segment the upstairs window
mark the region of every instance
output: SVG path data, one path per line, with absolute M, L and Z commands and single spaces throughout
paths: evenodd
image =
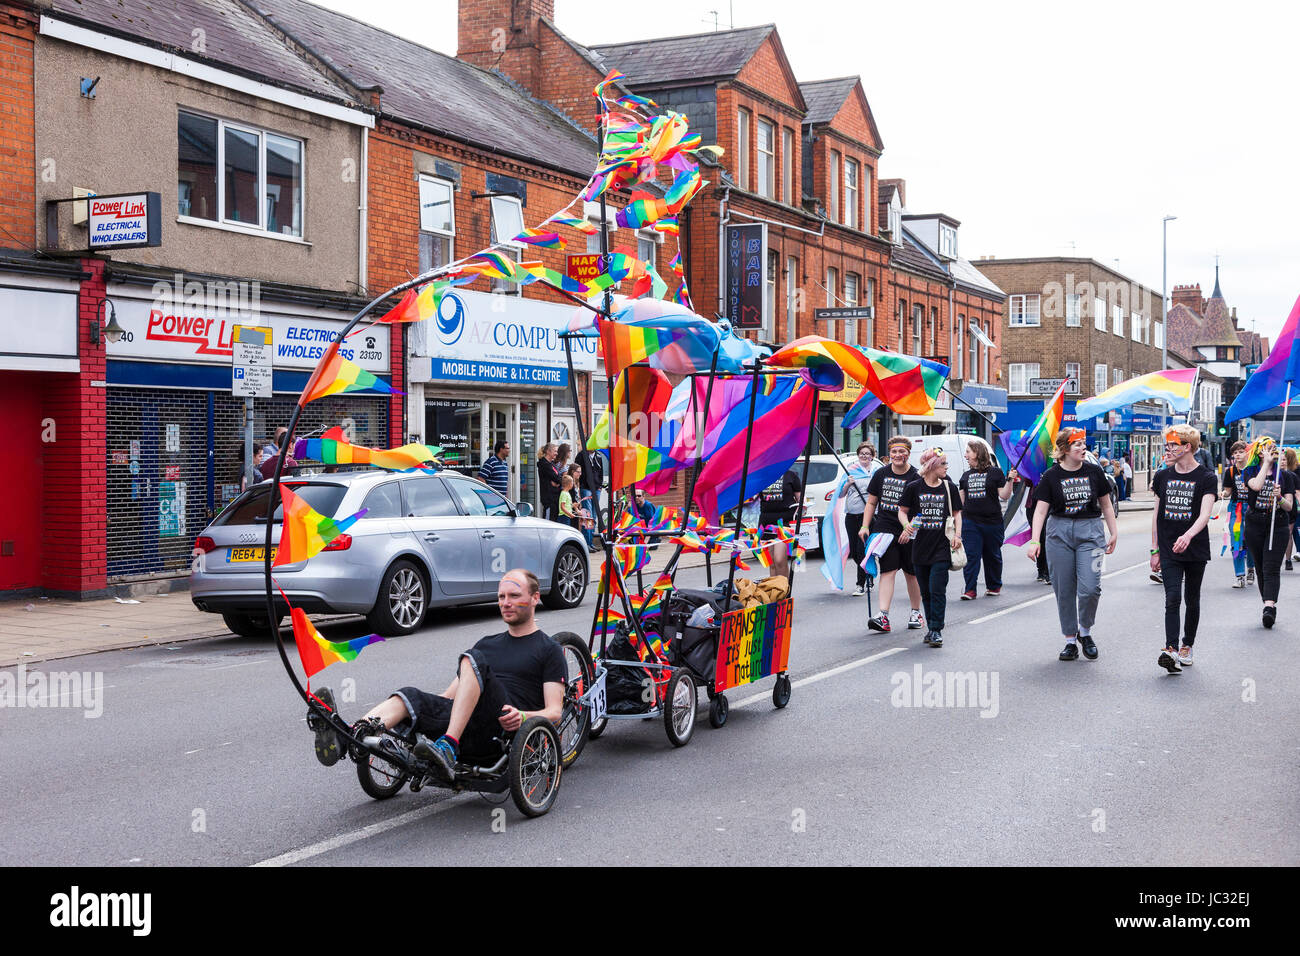
M 1065 323 L 1067 327 L 1081 327 L 1081 322 L 1082 296 L 1078 294 L 1068 294 L 1066 297 L 1065 307 L 1066 311 L 1065 318 Z
M 185 220 L 229 225 L 252 231 L 301 238 L 303 234 L 303 184 L 304 152 L 303 141 L 267 131 L 179 110 L 178 117 L 178 215 Z
M 1112 305 L 1112 332 L 1117 336 L 1123 337 L 1124 331 L 1124 309 L 1118 304 Z
M 760 118 L 757 125 L 757 149 L 758 177 L 757 192 L 764 197 L 776 199 L 776 169 L 775 140 L 776 128 L 773 122 Z
M 793 186 L 794 135 L 792 130 L 788 128 L 782 128 L 781 162 L 782 172 L 782 189 L 781 200 L 789 205 L 799 205 Z
M 739 109 L 737 115 L 737 162 L 736 175 L 739 188 L 746 190 L 750 190 L 750 115 L 747 110 Z
M 1141 343 L 1143 338 L 1143 321 L 1142 316 L 1135 312 L 1130 314 L 1131 335 L 1132 341 Z
M 941 223 L 939 227 L 939 255 L 949 258 L 957 258 L 957 233 L 956 229 L 948 225 Z
M 1010 296 L 1009 315 L 1009 326 L 1014 327 L 1040 325 L 1040 294 L 1014 295 Z
M 832 267 L 826 268 L 826 280 L 825 284 L 826 298 L 826 307 L 830 308 L 838 306 L 838 271 Z
M 1099 395 L 1107 389 L 1108 385 L 1107 376 L 1108 366 L 1105 364 L 1098 364 L 1094 366 L 1094 395 Z
M 1040 369 L 1039 363 L 1010 363 L 1009 368 L 1009 394 L 1029 394 L 1029 380 L 1039 377 Z
M 859 206 L 859 165 L 857 161 L 851 158 L 845 160 L 845 198 L 843 223 L 847 226 L 855 229 L 859 228 L 858 210 Z
M 834 222 L 840 222 L 840 176 L 841 154 L 833 149 L 830 153 L 830 163 L 828 175 L 828 186 L 829 194 L 828 198 L 829 218 Z
M 1104 332 L 1107 330 L 1107 315 L 1104 300 L 1099 297 L 1094 297 L 1093 304 L 1093 309 L 1094 325 L 1096 330 Z
M 918 357 L 922 356 L 923 338 L 924 306 L 917 304 L 913 306 L 912 323 L 912 330 L 913 336 L 912 340 L 913 350 L 912 354 Z
M 449 181 L 421 174 L 419 178 L 420 228 L 419 243 L 420 273 L 446 265 L 452 261 L 455 228 L 453 184 Z
M 493 196 L 491 200 L 491 242 L 494 249 L 504 253 L 516 262 L 521 261 L 521 245 L 514 241 L 514 237 L 523 231 L 522 207 L 519 199 L 514 196 Z M 493 278 L 490 283 L 490 291 L 494 293 L 517 295 L 522 295 L 521 285 L 507 280 Z

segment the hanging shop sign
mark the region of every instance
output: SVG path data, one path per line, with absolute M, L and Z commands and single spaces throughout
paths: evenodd
M 161 242 L 161 207 L 160 192 L 141 193 L 91 197 L 85 200 L 88 210 L 88 244 L 91 251 L 159 246 Z
M 725 227 L 725 244 L 723 252 L 725 268 L 725 316 L 735 329 L 761 329 L 766 308 L 767 285 L 764 281 L 764 263 L 766 259 L 766 223 L 747 223 L 743 224 L 730 224 Z

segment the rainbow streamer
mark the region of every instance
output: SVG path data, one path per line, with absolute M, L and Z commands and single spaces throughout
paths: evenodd
M 328 430 L 320 438 L 300 438 L 295 442 L 294 458 L 300 461 L 313 460 L 329 465 L 366 464 L 392 471 L 401 471 L 426 468 L 425 462 L 436 460 L 442 456 L 442 449 L 421 444 L 411 444 L 387 450 L 376 449 L 352 444 L 347 441 L 341 428 L 337 426 Z
M 291 615 L 295 641 L 306 676 L 310 678 L 330 665 L 341 661 L 349 662 L 355 659 L 363 649 L 372 644 L 385 640 L 381 635 L 373 634 L 341 642 L 329 641 L 318 632 L 302 609 L 292 607 Z
M 283 515 L 281 534 L 273 565 L 275 567 L 307 561 L 340 536 L 360 518 L 368 512 L 366 508 L 349 517 L 338 521 L 320 514 L 285 485 L 280 485 Z

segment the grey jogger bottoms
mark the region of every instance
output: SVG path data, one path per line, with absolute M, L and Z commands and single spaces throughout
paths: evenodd
M 1106 544 L 1104 521 L 1099 517 L 1076 519 L 1048 515 L 1045 532 L 1047 561 L 1058 607 L 1061 633 L 1067 636 L 1079 633 L 1081 628 L 1090 630 L 1094 622 L 1101 589 L 1100 576 Z

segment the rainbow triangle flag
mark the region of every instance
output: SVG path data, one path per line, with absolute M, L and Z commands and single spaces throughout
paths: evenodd
M 366 646 L 385 640 L 379 634 L 373 634 L 341 642 L 329 641 L 318 632 L 302 609 L 292 607 L 291 615 L 295 641 L 306 676 L 310 678 L 333 663 L 354 660 Z
M 280 485 L 283 519 L 279 543 L 273 563 L 273 567 L 303 562 L 318 554 L 341 535 L 368 511 L 364 508 L 355 514 L 338 522 L 313 510 L 308 503 L 284 485 Z
M 336 340 L 330 346 L 322 360 L 313 372 L 299 401 L 300 405 L 331 395 L 370 389 L 389 394 L 403 394 L 373 374 L 361 368 L 338 353 L 339 344 Z

